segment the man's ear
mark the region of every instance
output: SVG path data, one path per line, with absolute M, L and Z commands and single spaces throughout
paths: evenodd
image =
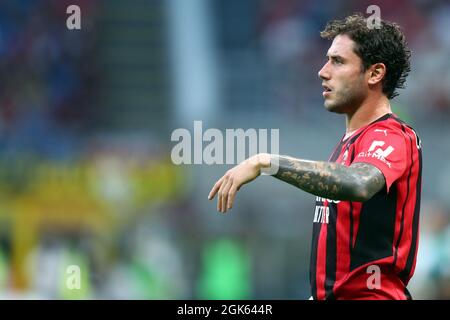
M 382 80 L 385 76 L 387 69 L 386 71 L 386 66 L 382 63 L 376 63 L 371 66 L 368 71 L 369 71 L 369 77 L 368 81 L 369 85 L 374 85 L 382 81 Z

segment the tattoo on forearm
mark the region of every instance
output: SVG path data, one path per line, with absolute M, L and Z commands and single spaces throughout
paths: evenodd
M 383 174 L 375 167 L 371 165 L 363 163 L 356 163 L 348 167 L 338 163 L 302 160 L 284 156 L 278 156 L 279 170 L 274 176 L 279 179 L 295 186 L 305 191 L 321 197 L 336 200 L 344 200 L 363 201 L 369 199 L 383 188 L 385 184 L 385 180 Z

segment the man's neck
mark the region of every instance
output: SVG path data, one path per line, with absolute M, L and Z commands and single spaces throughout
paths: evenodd
M 392 113 L 390 106 L 389 101 L 384 95 L 373 101 L 368 100 L 363 102 L 359 108 L 353 113 L 346 114 L 346 132 L 352 132 L 364 126 L 369 124 L 379 118 L 388 113 Z

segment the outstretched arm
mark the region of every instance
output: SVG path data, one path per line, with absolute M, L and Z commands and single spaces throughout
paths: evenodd
M 295 186 L 305 191 L 321 197 L 336 200 L 367 201 L 369 199 L 384 187 L 385 181 L 383 174 L 375 167 L 369 164 L 361 163 L 356 163 L 348 167 L 337 163 L 303 160 L 290 157 L 265 154 L 258 154 L 246 160 L 237 166 L 231 169 L 220 179 L 216 183 L 212 189 L 208 197 L 211 201 L 217 193 L 218 195 L 217 211 L 224 212 L 232 207 L 236 193 L 242 185 L 251 181 L 260 175 L 262 169 L 271 167 L 271 163 L 278 163 L 278 169 L 274 176 L 279 179 Z
M 384 187 L 385 181 L 383 174 L 375 166 L 364 163 L 355 163 L 348 167 L 337 163 L 301 160 L 285 156 L 275 156 L 278 158 L 279 166 L 278 172 L 274 176 L 279 179 L 295 186 L 305 191 L 324 198 L 335 200 L 368 201 L 374 195 Z

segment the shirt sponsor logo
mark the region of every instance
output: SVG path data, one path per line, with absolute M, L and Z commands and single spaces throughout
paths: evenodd
M 340 200 L 333 200 L 320 197 L 316 196 L 316 203 L 318 203 L 315 208 L 315 212 L 313 222 L 316 223 L 323 223 L 328 224 L 329 222 L 329 207 L 322 204 L 326 201 L 328 203 L 334 203 L 336 204 L 340 202 Z
M 315 211 L 313 223 L 323 223 L 328 224 L 329 222 L 329 208 L 325 206 L 316 206 Z
M 333 200 L 317 196 L 316 197 L 316 202 L 322 202 L 327 201 L 329 203 L 336 203 L 336 204 L 340 202 L 340 200 Z
M 360 152 L 357 157 L 369 157 L 376 158 L 383 162 L 384 163 L 390 168 L 391 168 L 391 163 L 386 159 L 395 149 L 391 146 L 389 146 L 384 150 L 380 148 L 375 149 L 376 147 L 380 147 L 384 146 L 385 142 L 383 141 L 373 141 L 371 146 L 367 152 Z

